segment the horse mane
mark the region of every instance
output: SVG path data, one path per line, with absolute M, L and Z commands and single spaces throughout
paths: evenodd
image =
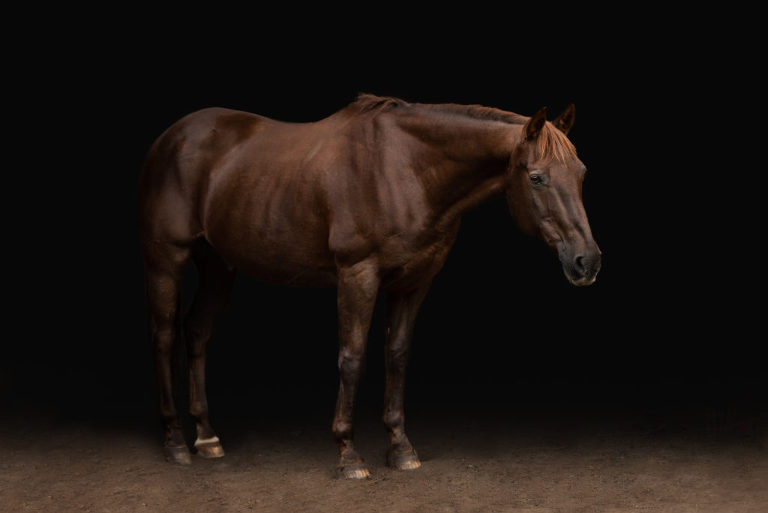
M 529 118 L 512 112 L 504 111 L 500 109 L 478 105 L 442 104 L 418 104 L 422 107 L 428 110 L 480 120 L 498 121 L 516 125 L 524 124 Z
M 409 103 L 395 97 L 382 97 L 366 93 L 360 93 L 353 104 L 360 112 L 383 111 L 399 108 L 412 107 L 433 112 L 480 120 L 497 121 L 517 125 L 523 125 L 531 118 L 519 114 L 481 105 L 465 105 L 448 103 L 444 104 L 435 104 Z M 537 148 L 538 158 L 552 158 L 560 162 L 565 162 L 568 157 L 577 158 L 576 149 L 567 136 L 550 122 L 546 122 L 542 128 L 537 140 Z
M 352 105 L 358 108 L 362 112 L 367 112 L 375 110 L 388 110 L 389 108 L 408 105 L 408 103 L 400 99 L 392 97 L 382 97 L 366 93 L 359 93 Z
M 361 92 L 353 103 L 360 111 L 366 112 L 379 109 L 384 110 L 395 107 L 415 107 L 436 112 L 467 117 L 482 120 L 500 121 L 512 124 L 523 124 L 530 118 L 518 114 L 480 105 L 438 104 L 409 103 L 395 97 L 383 97 Z

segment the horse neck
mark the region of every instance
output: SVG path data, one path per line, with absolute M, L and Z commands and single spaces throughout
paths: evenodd
M 480 120 L 455 116 L 427 115 L 404 117 L 398 125 L 420 142 L 412 155 L 413 168 L 421 180 L 427 201 L 433 213 L 432 225 L 439 229 L 452 226 L 467 211 L 504 191 L 508 182 L 507 168 L 511 154 L 521 139 L 522 126 L 499 121 Z

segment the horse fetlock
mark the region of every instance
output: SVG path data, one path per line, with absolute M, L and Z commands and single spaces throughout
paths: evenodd
M 167 462 L 182 465 L 191 465 L 191 460 L 190 451 L 186 445 L 178 446 L 174 446 L 164 445 L 164 455 Z
M 402 430 L 404 422 L 404 414 L 402 411 L 392 410 L 390 411 L 385 411 L 382 416 L 382 420 L 386 427 L 391 431 L 398 430 Z
M 340 450 L 347 446 L 351 445 L 351 441 L 353 433 L 353 426 L 350 421 L 342 420 L 335 420 L 332 427 L 333 435 L 340 447 Z
M 179 422 L 178 418 L 174 418 L 171 420 L 166 422 L 165 427 L 164 446 L 181 446 L 186 444 L 184 434 Z
M 202 401 L 198 400 L 190 403 L 189 412 L 192 417 L 197 421 L 198 425 L 208 423 L 207 419 L 208 409 L 207 401 Z

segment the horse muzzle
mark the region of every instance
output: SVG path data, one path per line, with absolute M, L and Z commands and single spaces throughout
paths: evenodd
M 579 251 L 574 251 L 570 248 L 566 246 L 561 246 L 558 251 L 564 274 L 571 284 L 575 286 L 588 286 L 594 283 L 601 266 L 601 252 L 594 243 L 593 246 Z

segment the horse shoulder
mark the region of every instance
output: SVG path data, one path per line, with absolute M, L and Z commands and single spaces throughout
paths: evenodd
M 349 125 L 335 149 L 335 163 L 326 169 L 325 191 L 329 212 L 329 246 L 332 252 L 355 260 L 374 252 L 379 253 L 383 261 L 404 263 L 415 253 L 424 249 L 421 241 L 425 240 L 424 234 L 431 229 L 428 225 L 429 213 L 423 186 L 414 171 L 407 140 L 388 116 L 381 116 Z

